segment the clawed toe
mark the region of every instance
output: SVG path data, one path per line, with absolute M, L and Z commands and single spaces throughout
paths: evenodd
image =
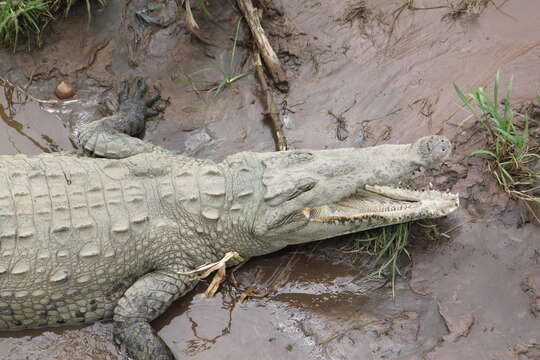
M 152 106 L 155 102 L 161 98 L 161 96 L 159 92 L 158 92 L 146 100 L 145 105 L 148 107 Z
M 150 117 L 157 116 L 159 113 L 160 112 L 156 110 L 151 108 L 147 108 L 145 113 L 146 117 Z
M 133 92 L 132 96 L 131 96 L 133 100 L 138 100 L 143 98 L 146 92 L 147 87 L 146 80 L 142 78 L 138 78 L 134 81 L 135 85 L 136 86 L 132 86 Z
M 126 80 L 122 81 L 122 83 L 118 98 L 120 103 L 131 102 L 137 102 L 141 100 L 144 96 L 146 92 L 147 87 L 145 79 L 138 77 L 130 81 Z
M 159 92 L 154 93 L 147 97 L 147 87 L 146 80 L 142 78 L 137 78 L 129 82 L 124 80 L 122 83 L 121 90 L 119 94 L 119 103 L 125 108 L 132 107 L 130 104 L 146 108 L 148 108 L 142 111 L 148 116 L 154 116 L 158 114 L 155 111 L 149 108 L 161 98 Z
M 114 113 L 118 111 L 119 107 L 119 105 L 118 101 L 114 98 L 109 97 L 104 100 L 103 103 L 104 108 L 110 113 Z
M 122 83 L 118 98 L 119 103 L 122 103 L 127 101 L 129 97 L 129 85 L 127 80 L 123 80 Z

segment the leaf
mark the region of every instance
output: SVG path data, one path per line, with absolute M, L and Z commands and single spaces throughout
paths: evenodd
M 476 150 L 470 153 L 470 156 L 481 155 L 487 155 L 491 156 L 495 158 L 497 158 L 496 154 L 488 150 L 480 149 L 481 150 Z
M 462 101 L 467 108 L 471 113 L 474 113 L 474 111 L 471 106 L 470 103 L 471 101 L 468 99 L 467 98 L 460 88 L 454 83 L 453 85 L 456 92 L 458 96 Z
M 217 97 L 221 92 L 227 83 L 225 79 L 223 79 L 216 88 L 212 89 L 213 93 L 214 91 L 214 96 Z
M 246 76 L 252 72 L 255 69 L 251 68 L 247 70 L 230 78 L 228 82 L 231 83 L 232 83 Z
M 496 75 L 494 83 L 493 95 L 495 110 L 499 109 L 498 108 L 498 98 L 500 82 L 500 69 L 498 69 Z
M 512 176 L 511 175 L 504 167 L 500 166 L 499 167 L 501 173 L 505 178 L 509 180 L 511 184 L 515 182 Z M 505 184 L 508 182 L 504 181 Z
M 502 134 L 505 139 L 515 145 L 518 143 L 518 140 L 516 136 L 512 135 L 508 132 L 500 128 L 495 128 L 493 129 L 501 134 Z
M 199 5 L 201 8 L 204 14 L 211 18 L 212 18 L 212 16 L 207 7 L 205 3 L 205 0 L 197 0 Z
M 215 66 L 211 66 L 203 68 L 202 68 L 190 74 L 191 75 L 195 75 L 197 74 L 206 72 L 211 71 L 222 72 L 222 71 L 219 67 Z
M 504 109 L 504 119 L 508 119 L 507 120 L 511 119 L 512 113 L 511 107 L 510 104 L 510 98 L 512 90 L 513 84 L 513 76 L 511 76 L 509 80 L 505 94 Z M 505 129 L 507 129 L 506 126 Z
M 240 26 L 242 19 L 243 18 L 240 18 L 237 23 L 235 35 L 234 40 L 233 47 L 231 55 L 230 68 L 230 73 L 233 74 L 234 72 L 234 61 L 237 43 L 238 38 L 239 34 Z
M 484 104 L 484 97 L 482 94 L 482 89 L 480 88 L 475 91 L 472 92 L 471 95 L 476 102 L 476 105 L 480 107 L 485 107 Z

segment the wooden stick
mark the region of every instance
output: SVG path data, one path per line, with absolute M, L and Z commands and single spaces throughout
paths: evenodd
M 237 0 L 239 7 L 247 21 L 254 39 L 275 84 L 278 89 L 283 92 L 288 92 L 289 86 L 286 76 L 279 59 L 276 54 L 271 45 L 260 22 L 259 12 L 258 9 L 254 8 L 253 4 L 251 0 Z
M 198 39 L 202 42 L 208 45 L 214 45 L 209 41 L 205 38 L 199 26 L 194 17 L 191 9 L 190 0 L 185 0 L 186 17 L 185 22 L 186 20 L 186 25 L 189 31 Z
M 276 149 L 279 151 L 283 151 L 287 150 L 287 144 L 283 132 L 283 124 L 280 118 L 278 108 L 274 102 L 270 87 L 268 86 L 261 60 L 261 57 L 258 51 L 253 51 L 253 62 L 257 77 L 260 83 L 264 97 L 264 107 L 265 109 L 264 116 L 270 120 L 272 128 L 274 132 L 274 136 L 276 143 Z

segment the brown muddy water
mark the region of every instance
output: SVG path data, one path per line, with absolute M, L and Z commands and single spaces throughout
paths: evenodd
M 205 283 L 173 306 L 153 324 L 180 359 L 540 359 L 540 338 L 540 229 L 528 221 L 518 205 L 500 191 L 480 160 L 467 155 L 483 145 L 483 135 L 475 131 L 453 90 L 453 82 L 464 88 L 489 86 L 499 68 L 505 81 L 514 75 L 513 103 L 529 104 L 540 90 L 540 2 L 518 0 L 494 1 L 476 16 L 452 17 L 446 5 L 459 1 L 417 1 L 409 8 L 401 8 L 401 0 L 366 1 L 367 15 L 350 23 L 344 21 L 351 1 L 274 1 L 264 24 L 286 68 L 291 87 L 288 94 L 275 94 L 285 125 L 285 135 L 292 148 L 328 148 L 409 142 L 426 134 L 443 134 L 453 139 L 456 154 L 441 170 L 420 172 L 416 181 L 460 193 L 463 207 L 440 224 L 453 238 L 435 243 L 422 238 L 413 244 L 411 263 L 398 283 L 395 300 L 382 281 L 358 282 L 368 271 L 366 258 L 343 252 L 344 238 L 300 247 L 252 260 L 235 274 L 240 291 L 229 282 L 212 300 L 204 296 Z M 219 81 L 218 73 L 204 72 L 186 82 L 189 74 L 210 66 L 229 69 L 233 35 L 239 15 L 229 2 L 209 1 L 209 8 L 216 21 L 208 21 L 201 12 L 194 13 L 213 47 L 192 39 L 172 1 L 157 12 L 167 27 L 144 24 L 133 15 L 147 6 L 146 0 L 118 0 L 95 15 L 88 29 L 83 9 L 78 9 L 69 17 L 51 27 L 41 50 L 0 51 L 0 75 L 42 100 L 53 100 L 54 87 L 61 79 L 76 85 L 76 99 L 63 102 L 36 102 L 2 83 L 0 149 L 4 154 L 31 153 L 73 149 L 68 136 L 76 123 L 95 119 L 105 112 L 98 104 L 115 93 L 119 81 L 143 74 L 169 101 L 162 116 L 149 123 L 145 139 L 189 155 L 217 160 L 241 150 L 274 151 L 270 128 L 263 121 L 257 83 L 250 74 L 215 96 L 193 91 L 205 87 L 201 80 Z M 0 334 L 0 359 L 80 359 L 119 359 L 111 340 L 111 324 L 98 324 L 89 327 Z M 237 303 L 241 290 L 249 287 L 260 271 L 260 292 L 286 265 L 295 251 L 286 281 L 268 296 Z M 243 29 L 235 59 L 236 73 L 249 68 Z
M 0 119 L 2 120 L 0 124 L 0 154 L 15 154 L 19 153 L 28 154 L 38 154 L 44 152 L 52 152 L 63 151 L 73 149 L 73 146 L 69 140 L 70 131 L 60 118 L 53 114 L 54 110 L 43 105 L 38 100 L 31 97 L 23 91 L 5 81 L 0 78 Z M 43 111 L 46 107 L 50 112 Z

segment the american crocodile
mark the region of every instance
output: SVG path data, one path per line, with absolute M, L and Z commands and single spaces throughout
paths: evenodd
M 190 291 L 198 281 L 186 273 L 204 263 L 215 262 L 233 250 L 245 258 L 271 253 L 288 245 L 314 241 L 396 223 L 447 215 L 458 207 L 458 195 L 433 191 L 418 192 L 390 186 L 420 166 L 435 167 L 450 156 L 451 146 L 448 140 L 439 136 L 423 137 L 413 144 L 327 150 L 298 150 L 268 153 L 243 152 L 228 157 L 220 163 L 177 155 L 133 137 L 143 132 L 146 118 L 156 97 L 145 99 L 146 85 L 139 80 L 121 95 L 120 108 L 116 114 L 81 127 L 78 132 L 79 145 L 95 157 L 84 157 L 65 154 L 0 156 L 0 329 L 10 330 L 90 323 L 103 319 L 113 319 L 115 341 L 123 352 L 135 360 L 173 360 L 174 355 L 149 324 L 175 300 Z

